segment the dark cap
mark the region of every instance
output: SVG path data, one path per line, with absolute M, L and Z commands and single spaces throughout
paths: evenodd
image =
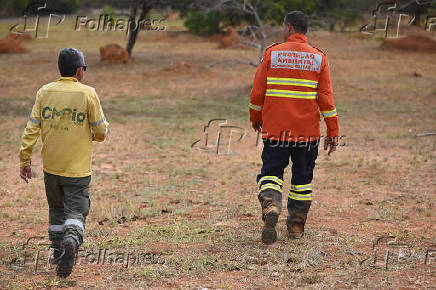
M 62 48 L 59 53 L 58 62 L 58 64 L 59 70 L 62 76 L 74 76 L 76 73 L 77 68 L 82 67 L 86 67 L 84 59 L 84 56 L 82 52 L 74 48 Z

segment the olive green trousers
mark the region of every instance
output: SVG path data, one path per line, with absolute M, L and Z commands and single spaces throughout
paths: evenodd
M 47 199 L 49 207 L 49 238 L 52 243 L 52 247 L 59 247 L 65 237 L 72 237 L 77 241 L 78 245 L 82 245 L 85 229 L 86 216 L 88 215 L 90 207 L 89 188 L 91 176 L 76 178 L 64 177 L 51 174 L 44 172 L 44 180 Z

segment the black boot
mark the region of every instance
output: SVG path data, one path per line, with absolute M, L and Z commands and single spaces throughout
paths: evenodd
M 49 262 L 52 264 L 58 264 L 63 254 L 62 245 L 62 244 L 64 237 L 64 233 L 60 231 L 53 231 L 49 230 L 49 238 L 51 242 L 51 245 L 49 249 L 51 252 L 51 256 Z
M 56 269 L 57 275 L 62 278 L 65 278 L 69 276 L 72 272 L 73 266 L 74 266 L 78 248 L 78 244 L 76 240 L 72 237 L 68 237 L 66 238 L 65 238 L 62 244 L 63 254 L 60 260 Z
M 51 265 L 52 264 L 58 264 L 60 260 L 63 255 L 63 250 L 62 250 L 60 245 L 54 245 L 52 244 L 50 248 L 51 251 L 52 249 L 52 254 L 49 261 Z

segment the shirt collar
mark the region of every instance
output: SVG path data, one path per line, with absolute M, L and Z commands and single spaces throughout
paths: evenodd
M 307 43 L 307 39 L 306 35 L 300 33 L 296 33 L 291 35 L 287 38 L 286 42 L 292 42 Z
M 65 80 L 77 82 L 79 81 L 74 77 L 61 77 L 57 79 L 57 81 L 61 81 Z

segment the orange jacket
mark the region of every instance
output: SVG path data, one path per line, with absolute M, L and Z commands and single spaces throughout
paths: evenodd
M 250 96 L 250 121 L 255 122 L 263 122 L 262 128 L 263 138 L 284 141 L 311 141 L 320 139 L 320 110 L 327 125 L 327 136 L 334 137 L 339 136 L 338 119 L 336 109 L 334 104 L 332 88 L 330 77 L 329 66 L 326 55 L 320 50 L 309 45 L 306 36 L 302 34 L 293 34 L 283 43 L 271 45 L 266 49 L 263 59 L 256 72 L 253 86 Z

